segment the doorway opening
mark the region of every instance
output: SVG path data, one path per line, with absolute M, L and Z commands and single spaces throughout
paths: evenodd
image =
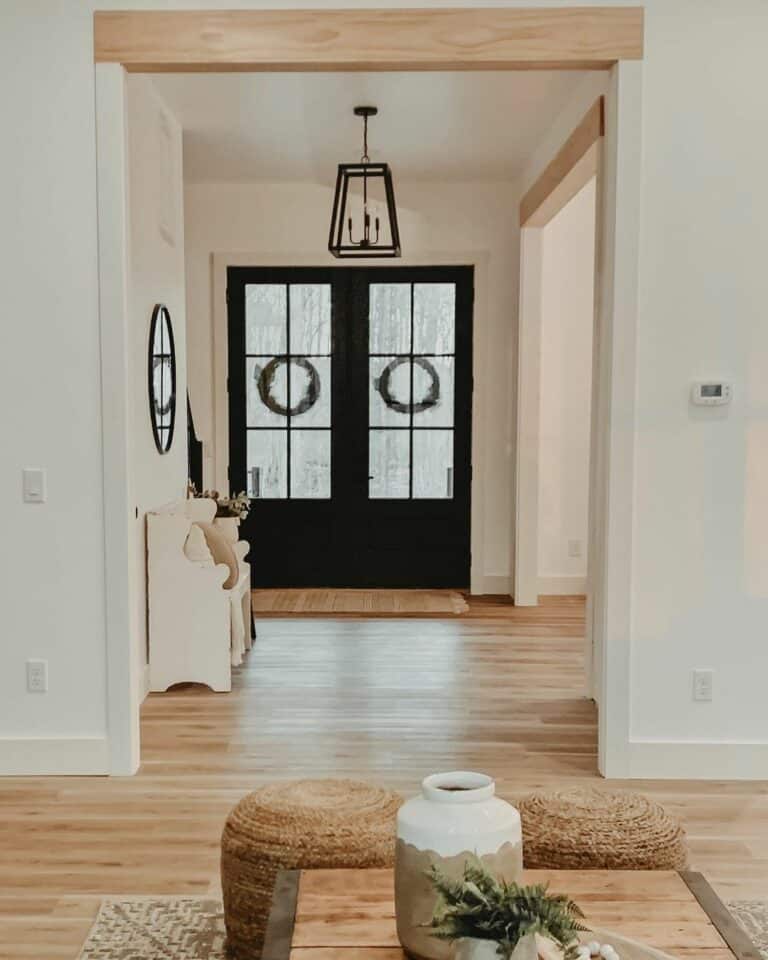
M 593 366 L 595 295 L 596 179 L 593 175 L 545 225 L 523 227 L 522 283 L 526 286 L 523 322 L 531 341 L 524 346 L 522 359 L 528 367 L 521 383 L 528 420 L 526 426 L 529 458 L 523 469 L 531 474 L 526 516 L 521 518 L 528 535 L 518 546 L 518 588 L 515 598 L 517 606 L 532 606 L 551 596 L 585 596 L 588 592 L 588 558 L 590 539 L 589 506 L 591 484 L 592 398 L 595 382 Z
M 473 271 L 472 267 L 308 267 L 286 268 L 230 267 L 227 272 L 229 379 L 229 487 L 247 492 L 252 506 L 241 535 L 254 545 L 265 544 L 251 562 L 253 587 L 307 587 L 468 588 L 470 576 L 472 330 Z
M 522 198 L 520 210 L 521 235 L 516 478 L 515 603 L 519 606 L 537 606 L 544 595 L 585 597 L 587 610 L 584 650 L 584 693 L 597 698 L 596 667 L 603 650 L 602 625 L 595 616 L 600 603 L 602 551 L 605 516 L 600 418 L 608 389 L 608 372 L 600 366 L 607 347 L 600 330 L 601 307 L 599 299 L 603 228 L 600 203 L 604 192 L 603 139 L 605 132 L 605 98 L 601 95 L 591 106 L 540 177 Z
M 611 230 L 619 212 L 624 217 L 621 234 L 611 234 L 606 238 L 602 312 L 610 328 L 617 309 L 622 319 L 622 328 L 613 342 L 606 340 L 608 348 L 603 365 L 613 372 L 620 347 L 630 338 L 633 327 L 634 305 L 632 285 L 629 281 L 614 289 L 613 278 L 619 264 L 625 269 L 620 279 L 630 281 L 633 275 L 635 229 L 633 179 L 635 166 L 631 163 L 639 114 L 636 108 L 639 72 L 616 62 L 624 58 L 635 59 L 642 57 L 642 13 L 634 14 L 634 21 L 629 23 L 623 10 L 615 14 L 624 32 L 624 41 L 617 46 L 595 43 L 592 56 L 584 59 L 584 38 L 573 28 L 572 11 L 549 11 L 541 13 L 546 38 L 557 35 L 547 25 L 550 19 L 567 18 L 564 40 L 543 52 L 537 46 L 537 67 L 551 64 L 554 70 L 561 70 L 571 64 L 574 70 L 606 69 L 612 103 L 611 128 L 614 133 L 607 152 L 608 160 L 607 188 L 601 213 Z M 101 308 L 103 332 L 102 366 L 110 372 L 124 355 L 125 325 L 125 305 L 120 301 L 126 285 L 125 253 L 124 130 L 122 125 L 124 97 L 124 76 L 121 65 L 134 72 L 164 70 L 184 72 L 184 65 L 192 64 L 197 69 L 211 60 L 211 50 L 200 49 L 194 60 L 170 57 L 164 50 L 167 42 L 163 37 L 161 21 L 150 14 L 137 25 L 150 40 L 155 53 L 150 59 L 137 60 L 124 52 L 120 44 L 110 43 L 104 36 L 110 22 L 108 15 L 100 16 L 96 40 L 97 86 L 99 169 L 99 213 Z M 494 434 L 490 428 L 495 418 L 502 420 L 511 416 L 512 403 L 507 404 L 493 385 L 493 377 L 506 377 L 506 385 L 513 388 L 514 374 L 510 374 L 509 362 L 515 351 L 504 349 L 499 331 L 505 329 L 512 340 L 510 318 L 514 319 L 514 307 L 500 311 L 501 324 L 484 315 L 490 303 L 503 305 L 502 298 L 492 300 L 486 289 L 483 310 L 475 309 L 483 318 L 475 335 L 476 356 L 491 375 L 478 381 L 481 395 L 474 404 L 473 456 L 476 472 L 472 505 L 472 527 L 473 545 L 478 528 L 484 555 L 477 568 L 477 590 L 475 583 L 475 566 L 477 553 L 473 551 L 472 592 L 495 592 L 489 586 L 498 584 L 501 590 L 509 589 L 509 541 L 512 524 L 504 515 L 504 502 L 508 503 L 514 486 L 505 475 L 505 469 L 513 470 L 515 437 L 513 428 L 506 437 Z M 413 235 L 423 239 L 437 239 L 436 254 L 426 262 L 459 263 L 482 263 L 488 278 L 499 275 L 499 269 L 493 258 L 500 245 L 501 231 L 487 247 L 479 242 L 469 213 L 480 213 L 478 200 L 497 211 L 515 195 L 515 189 L 499 189 L 499 183 L 488 181 L 488 191 L 468 189 L 465 205 L 461 187 L 451 184 L 449 203 L 436 195 L 440 181 L 434 163 L 430 163 L 427 181 L 413 180 L 411 194 L 414 199 Z M 205 312 L 213 305 L 213 312 L 220 308 L 216 294 L 217 260 L 227 256 L 219 251 L 264 249 L 262 244 L 251 242 L 267 211 L 255 208 L 248 214 L 243 205 L 233 200 L 234 206 L 242 215 L 233 217 L 223 212 L 227 204 L 222 202 L 227 191 L 222 189 L 220 201 L 212 206 L 204 221 L 214 232 L 225 216 L 236 228 L 247 227 L 249 240 L 234 239 L 236 230 L 231 232 L 232 242 L 218 242 L 203 252 L 205 266 L 200 270 L 188 261 L 187 272 L 191 280 L 187 298 L 187 305 Z M 109 648 L 117 654 L 110 661 L 110 682 L 120 693 L 120 698 L 111 697 L 109 705 L 110 723 L 116 731 L 126 731 L 118 746 L 134 751 L 138 743 L 137 715 L 132 686 L 121 683 L 121 669 L 128 655 L 124 592 L 130 594 L 130 589 L 122 592 L 115 587 L 108 591 Z M 312 64 L 312 70 L 349 70 L 351 66 L 364 65 L 389 71 L 400 69 L 408 72 L 432 68 L 445 71 L 448 63 L 443 55 L 416 61 L 399 53 L 385 64 L 373 54 L 356 46 L 353 57 L 346 56 L 343 61 L 304 50 L 300 59 L 286 59 L 286 53 L 273 38 L 243 69 L 279 70 L 289 62 L 294 71 L 300 63 Z M 326 204 L 319 189 L 307 188 L 299 192 L 293 183 L 274 193 L 276 202 L 285 212 L 301 210 L 302 236 L 298 238 L 272 230 L 270 252 L 260 262 L 249 259 L 246 263 L 286 262 L 287 253 L 299 255 L 291 263 L 317 262 L 315 258 L 309 260 L 306 239 L 310 240 L 305 212 L 317 199 L 324 208 Z M 620 640 L 613 644 L 614 650 L 622 654 L 626 647 L 623 627 L 626 613 L 623 594 L 626 581 L 624 557 L 611 558 L 619 525 L 612 524 L 601 573 L 611 572 L 599 605 L 604 627 L 615 638 L 619 627 Z M 204 476 L 220 478 L 221 462 L 228 450 L 227 429 L 219 430 L 218 408 L 220 389 L 215 396 L 201 406 L 192 394 L 192 406 L 197 434 L 203 441 Z M 533 54 L 524 41 L 527 34 L 513 32 L 503 32 L 490 60 L 486 54 L 480 57 L 483 67 L 493 64 L 501 68 L 517 68 Z M 220 386 L 217 376 L 222 354 L 211 349 L 217 327 L 212 330 L 194 332 L 192 339 L 200 332 L 209 339 L 202 349 L 190 349 L 190 356 L 199 358 L 195 378 Z M 125 537 L 118 519 L 125 514 L 118 509 L 124 494 L 122 486 L 106 506 L 110 521 L 106 539 L 113 546 Z M 449 89 L 446 93 L 444 110 L 434 111 L 442 132 L 446 121 L 456 113 L 448 106 L 469 103 L 457 90 Z M 609 461 L 604 459 L 601 465 L 602 472 L 613 471 L 615 459 L 623 467 L 631 457 L 624 457 L 626 444 L 621 445 L 622 437 L 612 438 Z M 616 484 L 608 509 L 614 514 L 628 516 L 623 507 L 631 497 L 631 488 Z M 122 444 L 110 444 L 105 437 L 105 472 L 110 476 L 115 464 L 127 458 Z M 461 71 L 460 77 L 469 76 L 463 72 L 466 68 L 477 69 L 479 62 L 458 48 L 450 61 L 451 67 Z M 444 19 L 461 19 L 462 14 L 424 11 L 423 18 L 427 28 L 435 31 Z M 626 739 L 621 720 L 609 706 L 605 713 L 605 723 L 615 718 L 613 742 Z M 282 138 L 280 127 L 267 118 L 266 125 L 257 131 L 251 120 L 258 114 L 249 110 L 243 112 L 261 141 L 266 130 L 273 129 Z M 431 141 L 420 122 L 411 129 L 406 143 L 423 144 Z M 374 16 L 373 30 L 385 34 L 396 27 L 385 13 Z M 516 282 L 515 256 L 505 256 L 500 273 Z M 116 748 L 114 764 L 117 769 L 130 768 L 135 761 L 135 752 L 123 757 Z M 308 99 L 302 106 L 301 129 L 306 135 L 307 120 L 318 115 Z M 458 150 L 446 149 L 444 139 L 437 139 L 440 161 L 454 161 Z M 541 141 L 541 126 L 535 138 L 540 143 L 535 160 L 546 162 L 551 144 Z M 608 406 L 603 401 L 601 433 L 605 434 L 614 429 Z M 218 63 L 227 63 L 227 70 L 237 69 L 236 62 L 227 51 L 218 51 Z M 478 156 L 476 138 L 467 135 L 464 129 L 460 146 L 470 145 L 472 156 Z M 509 157 L 496 141 L 495 160 L 504 155 L 505 176 L 509 175 Z M 230 146 L 221 154 L 223 163 L 244 154 Z M 531 122 L 541 121 L 542 127 L 549 127 L 551 120 L 536 108 Z M 485 461 L 482 481 L 478 488 L 477 475 L 480 459 L 477 455 L 478 449 L 484 453 Z M 245 25 L 246 29 L 262 30 L 261 14 L 252 12 L 253 23 Z M 522 145 L 519 134 L 531 127 L 515 123 L 515 144 Z M 607 21 L 601 20 L 600 29 L 610 32 L 616 25 L 610 16 Z M 618 139 L 618 116 L 629 135 L 622 140 Z M 401 82 L 395 73 L 376 73 L 376 79 L 391 76 L 394 84 Z M 369 82 L 356 72 L 344 78 L 344 85 L 348 87 L 351 75 L 361 82 Z M 423 217 L 420 207 L 425 199 L 434 201 Z M 469 257 L 453 258 L 450 251 L 470 251 Z M 573 79 L 563 74 L 562 79 L 570 90 L 574 90 Z M 541 72 L 533 71 L 526 76 L 528 81 L 535 77 L 547 80 Z M 320 74 L 312 72 L 312 90 L 316 91 Z M 455 214 L 455 223 L 448 224 L 442 213 Z M 517 224 L 509 232 L 513 243 L 517 242 Z M 424 262 L 423 247 L 416 254 L 416 262 Z M 132 728 L 127 730 L 123 714 L 131 719 Z M 482 525 L 476 522 L 477 513 L 484 513 Z M 224 186 L 228 176 L 219 176 L 218 184 Z M 113 521 L 119 536 L 110 536 Z M 393 43 L 387 49 L 399 51 L 398 43 Z M 525 103 L 536 103 L 530 96 L 524 96 Z M 505 109 L 509 110 L 511 101 L 505 96 Z M 621 381 L 628 385 L 627 394 L 632 378 L 625 378 Z M 355 92 L 354 102 L 362 102 L 362 98 Z M 123 582 L 110 576 L 110 584 Z M 216 486 L 226 489 L 226 479 Z M 461 223 L 461 234 L 452 228 Z M 594 41 L 588 24 L 586 34 Z M 514 20 L 517 14 L 512 11 L 507 15 Z M 319 166 L 312 161 L 311 168 L 318 171 Z M 214 297 L 206 284 L 210 279 Z M 580 38 L 577 45 L 572 39 L 578 34 Z M 339 98 L 330 97 L 329 102 L 336 103 Z M 401 118 L 401 112 L 394 111 L 392 115 Z M 305 135 L 301 143 L 307 143 L 310 139 Z M 429 95 L 434 100 L 435 92 L 432 88 Z M 525 153 L 531 156 L 530 143 Z M 205 14 L 197 24 L 204 24 Z M 187 123 L 183 122 L 186 140 Z M 195 106 L 204 102 L 197 98 Z M 135 672 L 131 669 L 131 685 Z M 216 430 L 211 426 L 215 418 Z M 236 176 L 229 181 L 234 185 Z M 212 262 L 213 277 L 209 269 Z M 162 97 L 167 100 L 167 90 Z

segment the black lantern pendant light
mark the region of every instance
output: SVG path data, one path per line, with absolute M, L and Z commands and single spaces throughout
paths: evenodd
M 401 255 L 400 241 L 391 171 L 387 163 L 370 163 L 367 138 L 368 118 L 379 113 L 374 106 L 357 106 L 353 112 L 364 119 L 363 154 L 359 163 L 339 165 L 338 170 L 328 248 L 333 255 L 340 258 L 383 257 L 395 258 Z M 361 197 L 355 187 L 362 188 Z

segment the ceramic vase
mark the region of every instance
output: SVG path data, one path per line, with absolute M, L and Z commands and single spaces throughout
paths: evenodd
M 474 938 L 463 938 L 451 943 L 451 960 L 499 960 L 498 945 L 496 941 L 478 939 Z M 519 941 L 511 955 L 511 960 L 540 960 L 535 935 L 529 935 Z
M 432 918 L 437 898 L 427 872 L 436 864 L 444 874 L 456 879 L 461 877 L 467 860 L 479 858 L 492 873 L 509 881 L 519 881 L 522 873 L 522 833 L 519 813 L 513 806 L 495 796 L 495 784 L 491 777 L 477 773 L 460 771 L 431 775 L 422 782 L 422 794 L 406 802 L 398 812 L 395 878 L 395 901 L 398 937 L 406 953 L 417 960 L 449 960 L 452 944 L 432 937 L 428 926 Z
M 233 517 L 216 517 L 213 524 L 220 530 L 229 543 L 237 543 L 239 538 L 239 526 L 240 522 L 239 518 Z
M 206 497 L 197 497 L 195 498 L 188 498 L 185 502 L 185 512 L 187 517 L 196 522 L 211 522 L 215 516 L 217 505 L 215 501 Z

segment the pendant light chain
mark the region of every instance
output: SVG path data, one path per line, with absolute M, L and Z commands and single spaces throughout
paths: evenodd
M 364 168 L 363 179 L 363 239 L 362 243 L 365 247 L 370 245 L 370 218 L 368 210 L 368 183 L 367 172 Z M 363 148 L 364 150 L 361 162 L 365 165 L 370 164 L 370 158 L 368 154 L 368 116 L 367 112 L 364 116 Z M 379 222 L 377 217 L 376 222 L 376 242 L 378 242 L 379 236 Z M 352 241 L 351 226 L 351 219 L 350 222 L 350 241 Z
M 368 152 L 368 116 L 366 113 L 364 117 L 363 150 L 363 154 L 361 158 L 361 163 L 370 163 L 370 158 Z

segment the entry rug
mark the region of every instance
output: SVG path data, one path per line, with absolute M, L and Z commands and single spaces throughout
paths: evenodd
M 341 615 L 388 617 L 415 617 L 456 616 L 469 612 L 468 604 L 461 594 L 453 590 L 403 589 L 295 589 L 257 589 L 252 592 L 252 606 L 255 617 L 284 616 L 324 616 L 335 617 Z
M 188 897 L 172 898 L 110 899 L 103 901 L 95 922 L 78 960 L 226 960 L 223 906 L 220 900 Z M 768 901 L 732 901 L 728 905 L 731 912 L 741 923 L 764 958 L 768 960 Z

